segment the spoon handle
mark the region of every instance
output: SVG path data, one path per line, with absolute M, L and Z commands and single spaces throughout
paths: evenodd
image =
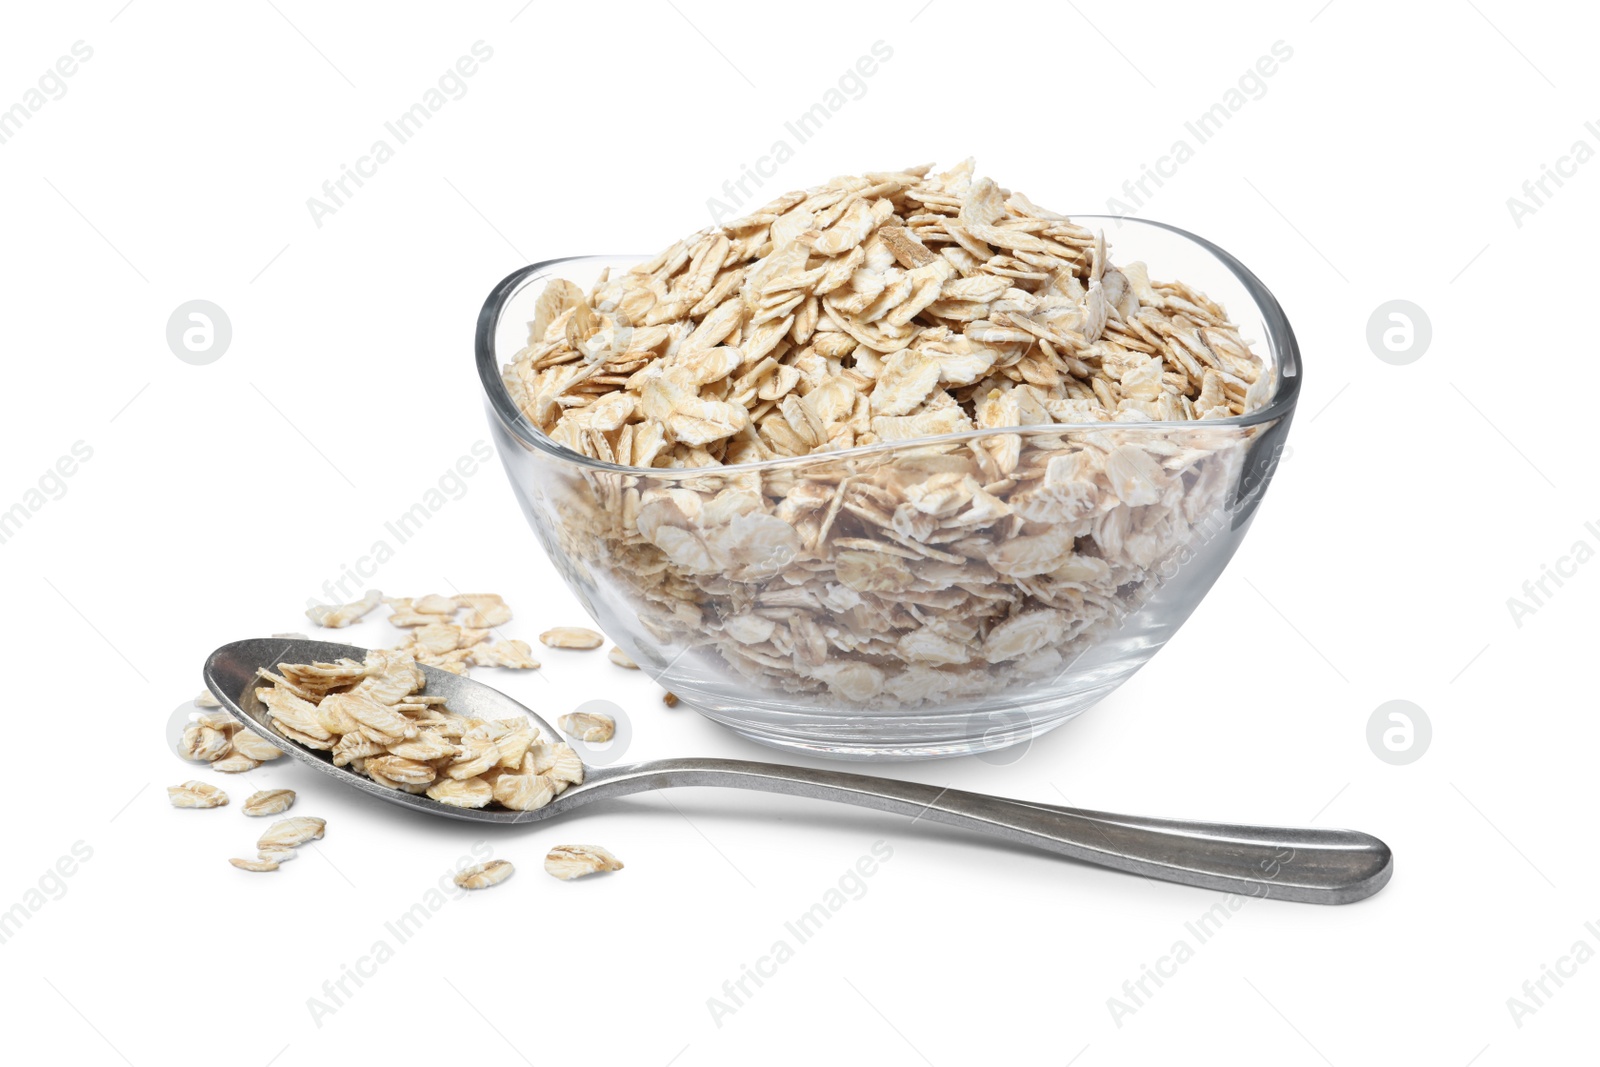
M 1392 853 L 1382 841 L 1364 833 L 1338 829 L 1264 827 L 1138 817 L 1013 800 L 935 786 L 830 770 L 723 759 L 672 759 L 593 771 L 589 782 L 563 799 L 573 804 L 655 789 L 695 786 L 731 787 L 832 800 L 964 828 L 1117 870 L 1191 886 L 1276 899 L 1329 904 L 1350 903 L 1372 895 L 1386 884 L 1392 872 Z

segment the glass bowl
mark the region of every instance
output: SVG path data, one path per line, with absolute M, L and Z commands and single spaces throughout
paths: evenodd
M 962 433 L 742 465 L 691 469 L 631 468 L 588 458 L 555 443 L 524 417 L 501 375 L 525 344 L 535 301 L 548 279 L 562 276 L 587 291 L 604 267 L 623 271 L 646 257 L 578 257 L 530 264 L 495 286 L 478 317 L 476 359 L 492 433 L 517 498 L 545 552 L 596 622 L 637 664 L 682 701 L 746 737 L 777 747 L 842 758 L 899 759 L 961 755 L 1006 747 L 1060 725 L 1114 690 L 1152 657 L 1194 610 L 1239 546 L 1277 465 L 1302 377 L 1296 341 L 1275 297 L 1234 257 L 1197 236 L 1154 222 L 1073 215 L 1084 224 L 1106 226 L 1118 262 L 1145 261 L 1153 277 L 1181 280 L 1220 303 L 1275 376 L 1267 404 L 1245 416 L 1185 422 L 1055 424 Z M 1075 452 L 1120 453 L 1126 484 L 1117 491 L 1073 478 Z M 951 506 L 978 516 L 962 531 L 938 522 Z M 988 513 L 964 497 L 974 478 L 988 490 Z M 995 456 L 1006 457 L 1011 475 L 995 479 Z

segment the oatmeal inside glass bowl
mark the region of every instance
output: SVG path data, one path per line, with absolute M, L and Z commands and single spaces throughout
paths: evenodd
M 687 704 L 753 740 L 843 758 L 919 758 L 999 749 L 1063 723 L 1123 683 L 1180 627 L 1232 557 L 1274 472 L 1299 391 L 1299 351 L 1278 303 L 1247 268 L 1208 241 L 1160 223 L 1051 213 L 963 167 L 935 175 L 922 168 L 850 178 L 780 198 L 749 217 L 695 233 L 653 257 L 582 257 L 531 264 L 496 286 L 480 314 L 476 353 L 491 428 L 514 490 L 543 548 L 599 625 L 641 667 Z

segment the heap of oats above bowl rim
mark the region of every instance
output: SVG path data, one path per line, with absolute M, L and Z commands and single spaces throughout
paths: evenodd
M 845 758 L 914 758 L 999 749 L 1061 724 L 1120 685 L 1165 643 L 1208 591 L 1241 541 L 1275 469 L 1302 381 L 1298 348 L 1278 302 L 1249 270 L 1214 244 L 1159 222 L 1057 214 L 973 174 L 970 161 L 942 174 L 923 168 L 845 178 L 779 198 L 747 218 L 697 232 L 653 257 L 581 257 L 536 263 L 514 273 L 492 291 L 479 317 L 476 357 L 492 431 L 516 495 L 547 554 L 599 625 L 644 670 L 701 712 L 762 743 Z

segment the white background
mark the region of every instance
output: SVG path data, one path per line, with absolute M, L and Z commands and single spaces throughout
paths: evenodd
M 593 1060 L 599 1062 L 1155 1063 L 1201 1055 L 1277 1064 L 1574 1062 L 1590 1058 L 1600 963 L 1586 963 L 1519 1025 L 1506 1005 L 1600 921 L 1593 825 L 1595 564 L 1585 564 L 1518 626 L 1506 602 L 1583 539 L 1600 547 L 1592 448 L 1597 163 L 1584 166 L 1519 226 L 1505 202 L 1581 138 L 1597 148 L 1592 26 L 1579 6 L 1506 3 L 1157 4 L 737 3 L 343 5 L 102 0 L 10 11 L 0 43 L 0 108 L 12 105 L 80 39 L 94 54 L 0 150 L 6 383 L 0 510 L 19 502 L 79 440 L 94 452 L 4 545 L 11 795 L 0 909 L 23 904 L 28 918 L 0 947 L 8 1048 L 83 1063 Z M 1398 873 L 1378 897 L 1343 909 L 1252 901 L 1202 946 L 1185 928 L 1221 899 L 852 809 L 712 790 L 641 797 L 485 841 L 520 872 L 501 888 L 449 902 L 319 1026 L 306 1006 L 484 835 L 350 795 L 286 760 L 234 779 L 187 767 L 165 748 L 164 726 L 218 643 L 307 625 L 299 611 L 487 434 L 470 353 L 475 314 L 490 286 L 525 261 L 577 253 L 647 253 L 708 222 L 706 205 L 881 39 L 894 54 L 765 187 L 759 199 L 844 173 L 977 155 L 980 171 L 1061 211 L 1098 212 L 1280 40 L 1294 55 L 1138 212 L 1209 236 L 1253 266 L 1280 298 L 1303 343 L 1307 380 L 1287 459 L 1240 553 L 1185 630 L 1130 684 L 1011 763 L 969 759 L 877 768 L 941 785 L 1151 814 L 1364 828 L 1394 846 Z M 587 621 L 537 548 L 494 460 L 372 579 L 390 595 L 494 589 L 517 609 L 510 636 Z M 627 756 L 766 756 L 594 654 L 546 651 L 539 673 L 481 672 L 552 718 L 593 697 L 619 703 L 636 732 Z M 305 205 L 481 39 L 494 54 L 413 140 L 318 228 Z M 835 918 L 719 1027 L 706 1006 L 880 839 L 894 852 Z M 327 839 L 270 877 L 228 868 L 263 828 L 237 802 L 265 785 L 299 789 L 297 812 L 327 817 Z M 208 367 L 180 363 L 164 341 L 167 316 L 191 298 L 217 302 L 232 320 L 232 347 Z M 1368 750 L 1368 716 L 1390 699 L 1413 700 L 1432 719 L 1433 744 L 1419 761 L 1392 767 Z M 1380 361 L 1365 341 L 1369 314 L 1397 297 L 1426 309 L 1432 345 L 1405 367 Z M 603 843 L 628 863 L 616 876 L 562 885 L 539 870 L 544 850 L 562 840 Z M 1183 938 L 1195 953 L 1130 1015 L 1107 1006 Z M 222 782 L 236 802 L 215 812 L 170 809 L 163 787 L 192 776 Z M 78 844 L 93 855 L 60 881 L 47 875 Z M 395 633 L 376 621 L 345 635 L 377 644 Z

